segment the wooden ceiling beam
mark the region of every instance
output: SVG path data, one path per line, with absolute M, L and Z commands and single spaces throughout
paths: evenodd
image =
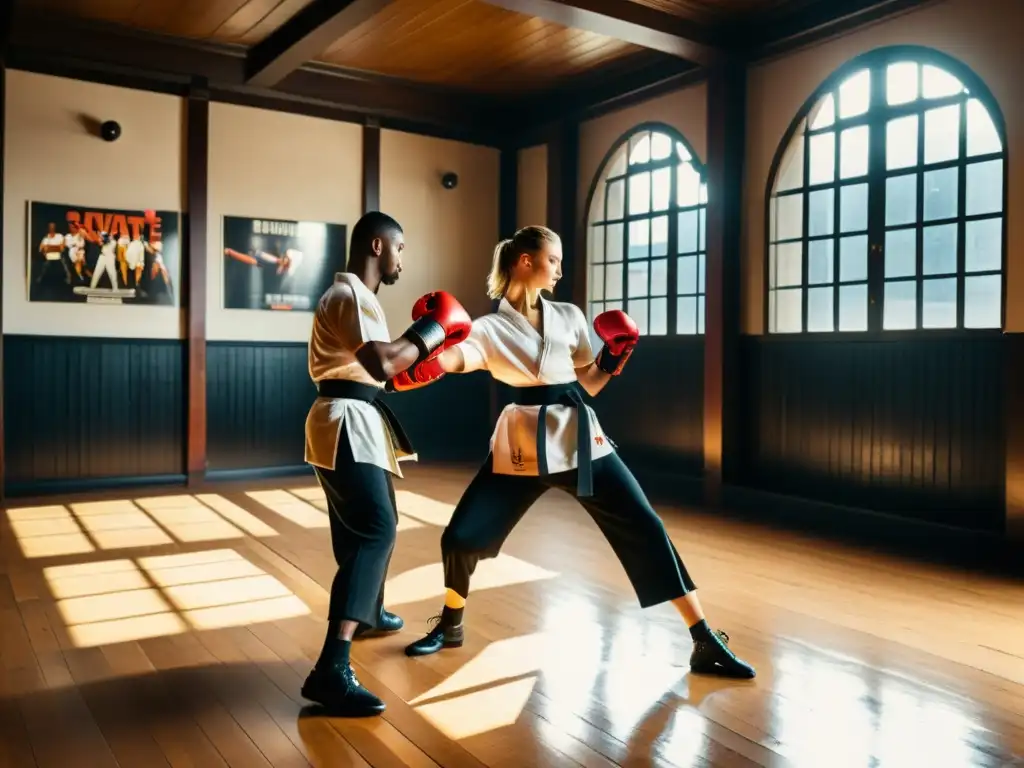
M 711 30 L 684 19 L 625 0 L 482 0 L 490 5 L 556 23 L 566 27 L 583 30 L 667 54 L 704 66 L 711 66 L 720 62 L 725 54 L 724 47 Z
M 245 64 L 246 84 L 262 87 L 274 87 L 290 74 L 316 58 L 340 38 L 374 16 L 390 4 L 393 0 L 313 0 L 280 27 L 248 51 Z

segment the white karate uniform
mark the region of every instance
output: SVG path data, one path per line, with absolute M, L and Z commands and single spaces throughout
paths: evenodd
M 358 277 L 350 273 L 337 273 L 333 284 L 321 298 L 315 312 L 308 352 L 309 373 L 314 382 L 332 379 L 345 379 L 383 389 L 384 384 L 374 379 L 357 359 L 355 353 L 362 344 L 372 341 L 391 342 L 384 312 L 377 298 Z M 373 464 L 401 477 L 398 459 L 415 456 L 403 452 L 393 441 L 388 427 L 379 410 L 369 403 L 353 399 L 318 397 L 308 412 L 305 428 L 305 461 L 309 464 L 333 470 L 342 427 L 346 428 L 355 462 Z
M 589 329 L 584 313 L 574 304 L 540 299 L 544 333 L 542 337 L 526 318 L 503 298 L 496 312 L 474 320 L 470 335 L 460 346 L 465 362 L 465 372 L 485 369 L 498 381 L 514 387 L 563 384 L 577 382 L 575 368 L 587 367 L 596 359 L 590 342 Z M 494 472 L 500 474 L 538 475 L 538 416 L 541 406 L 510 404 L 503 409 L 491 438 Z M 578 408 L 566 405 L 547 405 L 545 430 L 548 473 L 557 473 L 577 468 L 577 428 Z M 590 423 L 592 461 L 610 454 L 615 450 L 601 427 L 593 409 L 583 404 Z
M 111 238 L 105 244 L 101 245 L 100 254 L 95 265 L 90 287 L 95 289 L 101 276 L 104 272 L 108 275 L 112 289 L 116 290 L 118 286 L 116 271 L 116 258 L 115 253 L 117 242 Z
M 65 236 L 65 244 L 68 250 L 68 255 L 71 262 L 76 263 L 84 259 L 85 251 L 85 239 L 83 235 L 79 233 L 70 233 Z
M 41 242 L 41 246 L 63 246 L 64 242 L 64 237 L 56 232 L 54 235 L 45 235 Z M 61 250 L 55 251 L 48 251 L 43 254 L 46 261 L 59 261 L 61 258 Z

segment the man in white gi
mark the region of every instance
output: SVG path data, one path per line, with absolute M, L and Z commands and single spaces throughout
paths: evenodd
M 348 265 L 322 297 L 316 307 L 308 352 L 309 372 L 319 391 L 306 419 L 305 460 L 313 466 L 328 503 L 333 549 L 339 567 L 331 588 L 327 636 L 319 659 L 302 687 L 302 695 L 341 716 L 364 716 L 382 713 L 386 705 L 357 681 L 349 661 L 351 641 L 359 630 L 396 631 L 404 625 L 400 618 L 383 609 L 383 586 L 397 531 L 397 512 L 391 475 L 401 476 L 398 459 L 415 453 L 393 413 L 380 399 L 386 381 L 467 338 L 471 325 L 471 318 L 453 297 L 440 291 L 418 301 L 412 324 L 400 338 L 391 342 L 385 315 L 376 295 L 381 285 L 395 284 L 402 269 L 402 256 L 405 246 L 402 228 L 394 219 L 380 212 L 369 212 L 353 227 Z

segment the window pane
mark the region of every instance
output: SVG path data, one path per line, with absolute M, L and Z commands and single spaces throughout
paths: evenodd
M 615 153 L 616 154 L 610 166 L 608 175 L 610 177 L 625 175 L 627 167 L 626 162 L 627 155 L 625 146 Z
M 918 115 L 911 115 L 888 121 L 886 129 L 886 169 L 891 170 L 916 166 L 918 161 Z
M 705 285 L 706 277 L 706 257 L 702 254 L 698 254 L 698 293 L 703 294 L 706 289 Z
M 705 317 L 706 313 L 705 298 L 704 296 L 698 296 L 697 303 L 697 330 L 698 334 L 703 334 L 705 331 Z
M 623 219 L 624 211 L 624 180 L 620 179 L 608 184 L 607 193 L 607 206 L 605 216 L 605 220 Z
M 776 324 L 777 332 L 784 333 L 800 332 L 802 328 L 802 289 L 781 289 L 776 292 Z
M 821 288 L 809 288 L 808 293 L 808 307 L 807 328 L 808 332 L 829 332 L 834 330 L 834 288 L 830 286 Z
M 630 215 L 634 215 L 646 213 L 650 211 L 651 196 L 651 175 L 649 171 L 645 171 L 629 177 L 629 193 L 628 210 Z
M 677 300 L 677 333 L 687 335 L 692 335 L 697 333 L 697 302 L 696 297 L 682 297 Z
M 668 216 L 660 216 L 655 218 L 651 222 L 651 256 L 665 256 L 668 251 Z
M 701 178 L 690 162 L 680 164 L 677 168 L 677 205 L 681 207 L 696 206 L 699 202 Z
M 923 232 L 923 248 L 922 271 L 924 275 L 946 274 L 955 273 L 957 268 L 957 223 L 945 225 L 926 227 Z
M 867 229 L 868 205 L 868 183 L 843 186 L 840 193 L 840 232 L 848 232 L 862 231 Z
M 803 186 L 804 156 L 804 136 L 802 132 L 794 136 L 790 144 L 787 148 L 780 163 L 775 190 L 778 192 L 795 189 Z
M 622 262 L 612 264 L 605 265 L 606 272 L 605 283 L 605 298 L 615 300 L 622 298 Z
M 883 314 L 883 329 L 888 330 L 903 330 L 916 328 L 916 299 L 917 283 L 913 280 L 885 282 Z
M 869 127 L 865 125 L 845 130 L 840 134 L 840 177 L 846 179 L 866 175 L 868 171 L 869 137 Z
M 776 290 L 770 290 L 768 294 L 768 333 L 777 333 L 776 316 Z
M 654 335 L 663 335 L 667 334 L 667 298 L 656 298 L 650 300 L 649 334 Z
M 1001 328 L 1002 296 L 1001 298 L 1002 285 L 1001 276 L 997 275 L 966 277 L 965 282 L 964 302 L 964 326 L 968 328 Z
M 976 99 L 968 99 L 967 104 L 967 155 L 972 156 L 1002 151 L 1002 144 L 991 116 L 986 108 Z
M 987 213 L 1002 213 L 1003 174 L 1003 160 L 997 160 L 967 165 L 966 214 L 971 215 Z
M 690 210 L 682 212 L 678 214 L 677 253 L 692 253 L 698 251 L 698 216 L 697 211 Z
M 847 118 L 862 114 L 868 111 L 870 100 L 870 72 L 867 68 L 851 76 L 839 86 L 839 117 Z
M 777 197 L 776 203 L 776 240 L 784 240 L 797 238 L 802 235 L 803 219 L 803 197 L 800 193 Z
M 697 293 L 697 256 L 684 256 L 677 259 L 677 294 L 681 295 Z
M 813 284 L 832 283 L 834 279 L 834 270 L 833 255 L 834 247 L 832 239 L 810 241 L 808 245 L 808 283 Z
M 691 154 L 682 142 L 676 142 L 675 148 L 678 159 L 682 161 L 690 160 L 693 156 Z
M 657 211 L 663 211 L 669 209 L 671 194 L 671 168 L 663 168 L 654 171 L 652 174 L 652 183 L 653 187 L 652 198 L 652 210 Z
M 777 283 L 780 287 L 784 287 L 800 285 L 802 281 L 802 248 L 800 243 L 779 244 L 777 254 Z
M 632 299 L 627 302 L 627 307 L 626 312 L 635 322 L 641 335 L 647 335 L 648 331 L 648 301 L 645 297 L 644 299 Z
M 813 192 L 809 195 L 808 230 L 809 236 L 816 236 L 830 234 L 834 231 L 834 189 L 827 189 Z
M 651 262 L 651 281 L 650 294 L 656 296 L 665 296 L 668 292 L 667 259 L 656 259 Z
M 923 94 L 925 98 L 941 98 L 958 94 L 964 90 L 962 83 L 956 78 L 944 70 L 931 65 L 923 65 Z
M 671 155 L 673 142 L 669 136 L 663 133 L 652 133 L 651 148 L 651 159 L 656 161 L 667 158 Z
M 649 262 L 645 261 L 628 263 L 628 273 L 627 296 L 631 298 L 649 296 L 648 283 Z
M 850 282 L 867 280 L 867 265 L 868 239 L 865 235 L 840 238 L 840 274 L 839 278 L 841 282 Z
M 922 328 L 945 328 L 956 327 L 956 278 L 942 278 L 923 281 L 922 311 Z
M 701 208 L 698 213 L 699 227 L 698 250 L 702 252 L 706 250 L 706 208 Z
M 769 288 L 775 288 L 777 284 L 776 280 L 777 268 L 777 245 L 771 245 L 769 248 L 769 255 L 768 282 Z
M 607 226 L 606 239 L 606 249 L 605 260 L 608 262 L 622 261 L 623 255 L 623 239 L 624 225 L 620 223 Z
M 589 308 L 589 315 L 588 319 L 591 324 L 593 321 L 600 313 L 604 311 L 604 304 L 600 302 L 591 302 Z
M 810 140 L 810 167 L 809 172 L 810 184 L 814 184 L 833 181 L 835 176 L 835 134 L 830 132 L 812 136 Z
M 833 93 L 826 94 L 816 107 L 812 109 L 811 116 L 810 129 L 814 130 L 824 128 L 833 124 L 835 120 L 835 99 Z
M 965 271 L 973 272 L 1002 269 L 1002 240 L 1003 218 L 967 222 L 965 234 Z
M 651 145 L 649 133 L 645 132 L 636 134 L 631 138 L 629 143 L 630 147 L 629 164 L 631 165 L 649 162 Z
M 917 222 L 917 174 L 910 174 L 888 178 L 886 182 L 886 208 L 885 225 L 890 226 Z
M 892 64 L 887 67 L 886 77 L 887 103 L 891 105 L 896 105 L 915 101 L 918 95 L 918 65 L 914 62 L 901 62 Z
M 601 225 L 590 227 L 590 235 L 588 241 L 588 260 L 592 263 L 601 263 L 604 259 L 604 235 L 605 227 Z
M 622 301 L 606 301 L 604 305 L 605 311 L 620 310 L 622 309 Z
M 958 178 L 958 169 L 954 167 L 935 171 L 931 171 L 924 174 L 924 221 L 940 219 L 952 218 L 957 215 Z
M 647 258 L 649 254 L 650 219 L 644 219 L 639 221 L 633 221 L 629 223 L 628 259 L 631 260 Z
M 867 284 L 843 285 L 839 287 L 839 331 L 863 331 L 867 329 L 868 306 L 867 301 Z
M 884 274 L 885 278 L 905 277 L 916 275 L 916 250 L 917 232 L 916 228 L 890 231 L 886 233 L 884 258 L 885 266 Z
M 591 267 L 590 292 L 590 298 L 599 300 L 604 298 L 604 288 L 605 268 L 602 264 Z
M 953 105 L 925 111 L 925 162 L 930 164 L 955 159 L 959 156 L 960 116 L 960 105 Z

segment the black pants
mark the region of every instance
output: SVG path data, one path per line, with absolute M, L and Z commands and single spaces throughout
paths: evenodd
M 656 512 L 651 506 L 635 478 L 619 457 L 613 453 L 592 462 L 594 496 L 578 499 L 600 528 L 626 571 L 642 607 L 648 607 L 683 596 L 696 588 Z M 470 579 L 479 560 L 495 557 L 516 524 L 537 499 L 550 488 L 558 488 L 575 495 L 577 470 L 541 476 L 502 475 L 493 473 L 490 455 L 461 498 L 441 539 L 446 587 L 464 597 L 468 596 Z
M 397 536 L 397 510 L 391 473 L 375 465 L 354 462 L 347 431 L 342 427 L 334 469 L 314 468 L 328 503 L 333 551 L 339 567 L 332 584 L 328 618 L 332 623 L 351 619 L 376 628 L 382 611 L 385 578 Z

